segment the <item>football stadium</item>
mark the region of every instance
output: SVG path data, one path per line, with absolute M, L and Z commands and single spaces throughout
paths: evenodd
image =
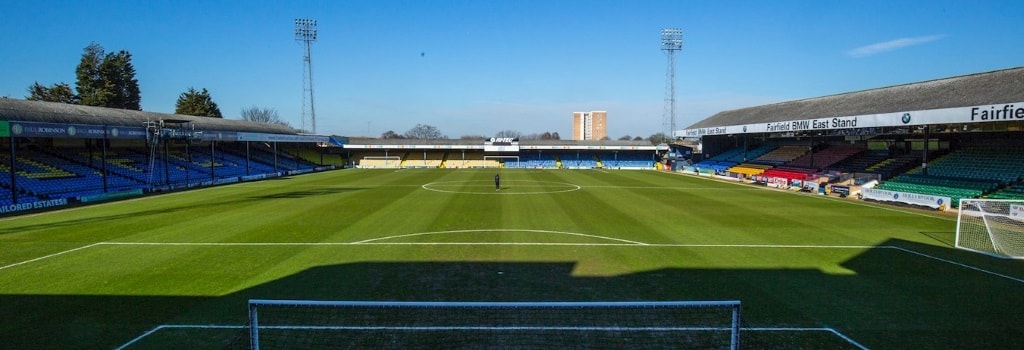
M 1024 340 L 1024 67 L 719 112 L 674 134 L 676 142 L 656 145 L 643 141 L 377 139 L 296 133 L 289 128 L 249 122 L 0 98 L 0 278 L 0 336 L 4 348 L 119 349 L 305 349 L 309 348 L 472 349 L 892 349 L 1022 349 Z

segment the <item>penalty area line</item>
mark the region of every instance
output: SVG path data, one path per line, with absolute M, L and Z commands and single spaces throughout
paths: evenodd
M 864 350 L 868 350 L 868 348 L 849 337 L 834 329 L 829 327 L 814 328 L 792 327 L 786 327 L 782 328 L 776 327 L 747 327 L 745 328 L 741 328 L 742 331 L 756 331 L 775 332 L 779 331 L 790 332 L 826 332 L 831 333 L 858 348 Z
M 458 230 L 421 233 L 378 238 L 354 242 L 183 242 L 99 242 L 46 255 L 27 260 L 0 266 L 0 270 L 16 267 L 103 245 L 136 246 L 175 246 L 220 247 L 249 246 L 257 247 L 318 246 L 398 245 L 415 246 L 544 246 L 611 247 L 683 248 L 737 248 L 760 249 L 890 249 L 948 264 L 996 277 L 1024 284 L 1024 279 L 988 270 L 956 261 L 919 252 L 898 246 L 838 245 L 768 245 L 746 244 L 653 244 L 608 237 L 567 232 L 536 230 L 507 230 L 511 231 L 523 231 L 542 232 L 602 239 L 612 241 L 617 243 L 568 243 L 546 242 L 381 242 L 384 240 L 421 235 L 481 231 L 505 231 L 503 230 Z
M 548 230 L 524 229 L 468 229 L 466 230 L 452 230 L 444 231 L 424 232 L 375 238 L 354 242 L 358 244 L 378 243 L 380 241 L 418 236 L 451 234 L 462 233 L 482 233 L 505 232 L 518 232 L 539 233 L 563 235 L 583 237 L 612 241 L 622 243 L 629 245 L 647 245 L 646 243 L 618 238 L 580 233 Z
M 416 327 L 396 326 L 310 326 L 294 325 L 296 326 L 267 326 L 268 329 L 303 330 L 335 330 L 378 331 L 385 330 L 408 331 L 451 331 L 455 330 L 476 331 L 584 331 L 661 331 L 665 332 L 682 331 L 715 331 L 728 330 L 729 327 L 597 327 L 575 326 L 571 327 L 559 326 L 533 326 L 529 327 L 515 326 L 457 326 L 453 327 L 437 326 L 422 326 Z M 226 329 L 230 330 L 249 329 L 248 325 L 185 324 L 165 324 L 156 326 L 114 349 L 123 350 L 162 330 L 175 329 Z M 867 350 L 868 348 L 833 328 L 825 327 L 741 327 L 740 330 L 746 332 L 826 332 L 831 333 L 859 349 Z
M 150 335 L 164 329 L 242 329 L 250 328 L 246 325 L 160 325 L 147 331 L 135 338 L 116 348 L 116 350 L 123 350 Z

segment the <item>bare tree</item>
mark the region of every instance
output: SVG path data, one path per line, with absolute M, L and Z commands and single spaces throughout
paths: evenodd
M 521 136 L 520 132 L 513 130 L 509 129 L 507 130 L 503 130 L 498 132 L 495 136 L 495 137 L 504 138 L 517 138 Z
M 406 138 L 402 135 L 398 134 L 392 130 L 389 130 L 381 134 L 381 139 L 401 139 Z
M 659 132 L 650 136 L 648 139 L 653 145 L 657 145 L 663 143 L 670 143 L 672 142 L 672 138 L 664 133 Z
M 404 137 L 412 139 L 447 139 L 447 136 L 443 135 L 440 130 L 436 127 L 429 125 L 421 124 L 417 124 L 416 126 L 409 130 L 404 133 Z
M 290 124 L 281 119 L 275 108 L 263 108 L 255 106 L 242 108 L 240 115 L 242 120 L 259 123 L 281 125 L 291 128 Z

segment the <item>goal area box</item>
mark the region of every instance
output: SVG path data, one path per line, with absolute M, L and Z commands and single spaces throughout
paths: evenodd
M 977 252 L 1000 258 L 1024 259 L 1024 200 L 970 199 L 961 199 L 958 212 L 955 247 Z
M 555 349 L 576 348 L 599 349 L 738 349 L 740 340 L 740 301 L 586 302 L 409 302 L 278 300 L 250 300 L 248 306 L 251 349 L 329 348 L 334 349 Z

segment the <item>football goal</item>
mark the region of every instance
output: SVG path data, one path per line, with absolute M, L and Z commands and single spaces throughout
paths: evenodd
M 956 247 L 1002 258 L 1024 259 L 1024 200 L 965 199 L 961 199 L 958 214 L 956 234 Z
M 401 157 L 397 156 L 364 156 L 360 161 L 359 165 L 363 168 L 399 168 L 401 164 Z
M 252 349 L 328 348 L 337 349 L 464 349 L 471 348 L 558 349 L 571 348 L 606 349 L 737 349 L 740 341 L 740 301 L 596 302 L 401 302 L 278 300 L 249 300 L 249 330 Z

